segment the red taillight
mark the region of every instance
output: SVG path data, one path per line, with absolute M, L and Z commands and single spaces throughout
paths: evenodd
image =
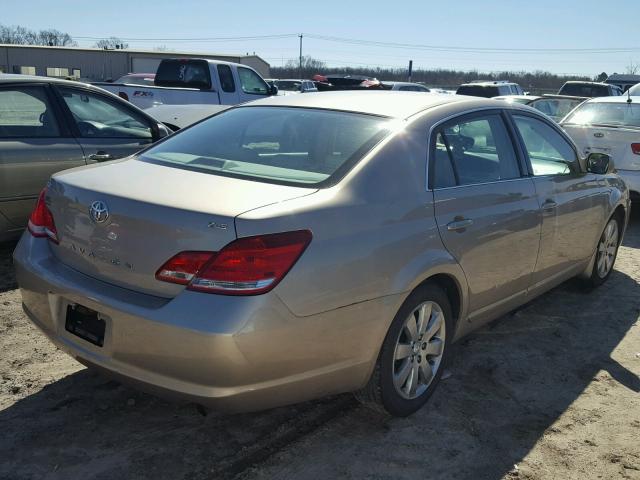
M 186 285 L 193 279 L 195 275 L 207 261 L 211 260 L 215 253 L 211 252 L 185 251 L 176 255 L 169 260 L 157 271 L 156 276 L 158 280 Z
M 188 284 L 188 289 L 204 292 L 234 295 L 252 295 L 265 293 L 275 287 L 293 266 L 311 241 L 312 235 L 309 230 L 298 231 L 241 238 L 230 243 L 219 252 L 183 252 L 175 256 L 160 269 L 156 275 L 159 280 Z
M 45 202 L 46 188 L 41 191 L 34 209 L 32 212 L 28 222 L 28 231 L 35 237 L 46 237 L 58 244 L 57 232 L 53 217 Z
M 124 92 L 118 92 L 118 96 L 124 99 L 125 100 L 129 101 L 129 99 L 128 95 Z
M 634 154 L 639 155 L 640 155 L 640 143 L 632 143 L 631 145 L 631 149 Z

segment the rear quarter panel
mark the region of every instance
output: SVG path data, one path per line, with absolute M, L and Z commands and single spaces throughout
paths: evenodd
M 411 129 L 394 137 L 376 148 L 364 159 L 337 185 L 306 197 L 265 207 L 240 215 L 236 220 L 237 236 L 301 229 L 312 229 L 313 239 L 307 250 L 281 283 L 274 290 L 296 316 L 307 316 L 376 298 L 402 293 L 407 294 L 432 273 L 450 273 L 461 286 L 466 284 L 461 270 L 442 245 L 434 218 L 432 192 L 426 190 L 426 131 Z

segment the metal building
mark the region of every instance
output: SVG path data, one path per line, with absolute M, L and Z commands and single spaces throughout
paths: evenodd
M 131 72 L 142 73 L 154 73 L 160 61 L 165 58 L 200 58 L 227 61 L 248 65 L 265 77 L 270 77 L 269 64 L 257 55 L 245 55 L 152 51 L 125 49 L 106 50 L 93 48 L 59 47 L 14 45 L 0 44 L 0 72 L 9 73 L 18 73 L 43 76 L 83 78 L 92 81 L 100 81 L 115 80 L 121 76 Z

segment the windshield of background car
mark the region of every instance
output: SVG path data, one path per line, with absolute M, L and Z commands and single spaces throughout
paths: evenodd
M 570 116 L 563 120 L 563 124 L 590 125 L 598 125 L 619 126 L 640 128 L 640 104 L 636 103 L 615 103 L 593 102 L 586 102 L 573 111 Z
M 530 102 L 529 105 L 556 120 L 562 119 L 578 105 L 584 101 L 579 99 L 554 99 L 542 98 Z
M 563 95 L 575 96 L 588 97 L 592 97 L 609 96 L 609 90 L 607 86 L 601 85 L 581 84 L 565 84 L 560 93 Z
M 242 107 L 229 110 L 174 135 L 146 151 L 138 158 L 143 161 L 219 175 L 290 185 L 322 187 L 335 183 L 372 148 L 392 131 L 394 122 L 386 117 L 327 110 L 284 107 Z
M 276 84 L 279 90 L 294 91 L 299 91 L 302 84 L 301 82 L 293 81 L 277 81 Z
M 486 86 L 466 85 L 462 85 L 457 89 L 456 94 L 461 95 L 483 97 L 487 98 L 491 98 L 500 95 L 499 89 L 494 86 Z

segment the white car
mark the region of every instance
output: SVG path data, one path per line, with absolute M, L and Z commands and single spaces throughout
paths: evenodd
M 423 85 L 416 83 L 408 82 L 386 81 L 382 82 L 383 88 L 398 91 L 415 91 L 429 93 L 431 90 Z
M 169 128 L 173 131 L 177 131 L 221 111 L 231 107 L 231 105 L 220 105 L 194 104 L 192 105 L 160 105 L 146 109 L 145 112 Z
M 579 148 L 582 154 L 587 155 L 591 153 L 606 153 L 612 158 L 618 173 L 628 185 L 633 200 L 640 201 L 640 96 L 625 96 L 601 97 L 591 99 L 578 106 L 561 121 L 561 126 L 572 138 Z

